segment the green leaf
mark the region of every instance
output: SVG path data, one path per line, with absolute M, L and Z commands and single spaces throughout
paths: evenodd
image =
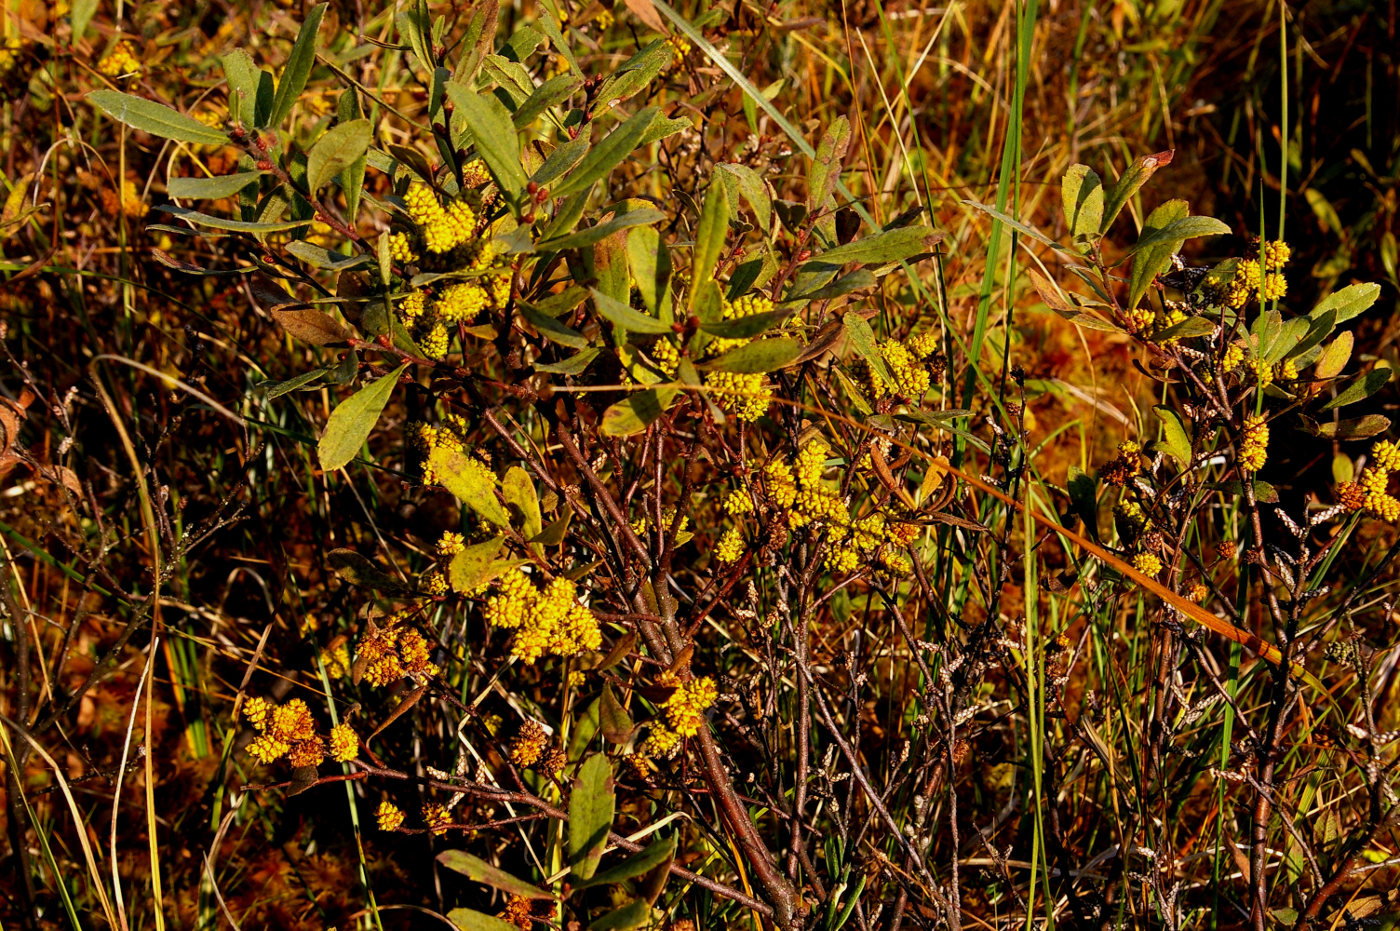
M 588 346 L 589 340 L 581 333 L 523 302 L 518 302 L 517 306 L 523 316 L 546 338 L 553 342 L 572 348 L 581 349 Z
M 1149 247 L 1179 242 L 1189 239 L 1217 235 L 1228 234 L 1232 231 L 1228 225 L 1217 219 L 1205 216 L 1184 216 L 1159 228 L 1146 230 L 1129 252 L 1135 253 Z M 1179 203 L 1184 209 L 1186 201 L 1169 201 L 1168 204 Z
M 337 548 L 326 553 L 326 564 L 337 576 L 354 585 L 375 589 L 387 594 L 400 594 L 410 590 L 403 582 L 387 573 L 372 561 L 356 551 L 346 548 Z
M 1074 240 L 1097 235 L 1101 227 L 1104 208 L 1104 189 L 1099 175 L 1086 165 L 1076 164 L 1067 169 L 1062 182 L 1062 202 L 1065 220 Z
M 1340 324 L 1352 319 L 1369 308 L 1378 299 L 1380 292 L 1380 285 L 1373 283 L 1361 283 L 1351 285 L 1326 297 L 1310 312 L 1309 316 L 1316 317 L 1328 311 L 1336 311 L 1336 323 Z
M 342 468 L 352 460 L 368 438 L 400 377 L 409 365 L 405 364 L 364 387 L 334 409 L 331 414 L 318 444 L 318 456 L 322 470 L 331 471 Z
M 712 278 L 723 249 L 728 230 L 729 216 L 729 200 L 723 184 L 712 183 L 704 201 L 695 236 L 694 256 L 691 271 L 691 280 L 697 282 Z M 698 289 L 692 287 L 688 293 L 687 310 L 693 310 Z
M 314 195 L 335 176 L 365 155 L 372 140 L 372 129 L 369 119 L 357 119 L 334 126 L 313 146 L 307 157 L 307 184 L 309 192 Z
M 538 86 L 535 90 L 520 106 L 512 117 L 512 123 L 518 129 L 525 129 L 543 112 L 561 103 L 577 90 L 583 83 L 577 72 L 571 71 L 558 75 Z
M 268 121 L 269 127 L 278 125 L 289 116 L 292 108 L 305 86 L 315 61 L 317 36 L 327 5 L 323 3 L 311 8 L 300 30 L 281 77 L 278 81 L 271 111 Z
M 430 454 L 428 463 L 437 480 L 456 497 L 485 519 L 502 528 L 510 528 L 508 515 L 496 496 L 496 478 L 484 464 L 467 454 L 443 447 L 435 447 Z
M 521 164 L 519 139 L 508 112 L 500 101 L 493 96 L 479 94 L 460 84 L 452 83 L 447 86 L 447 93 L 466 121 L 471 131 L 475 147 L 501 189 L 515 199 L 529 181 Z
M 361 267 L 372 267 L 375 263 L 374 258 L 365 254 L 352 255 L 348 256 L 302 240 L 298 240 L 287 244 L 286 251 L 297 258 L 315 267 L 337 271 L 343 271 Z
M 877 346 L 875 336 L 867 321 L 854 311 L 846 313 L 842 319 L 849 341 L 872 368 L 889 384 L 894 380 L 881 353 Z
M 1351 440 L 1355 441 L 1370 438 L 1386 432 L 1390 428 L 1391 422 L 1389 418 L 1375 413 L 1363 417 L 1318 425 L 1312 432 L 1319 436 L 1330 439 Z
M 517 926 L 500 918 L 462 907 L 448 911 L 447 918 L 461 931 L 520 931 Z
M 969 206 L 986 214 L 1001 222 L 1012 229 L 1058 251 L 1065 252 L 1072 252 L 1061 245 L 1039 230 L 1025 223 L 994 207 L 970 199 L 962 201 L 964 205 Z
M 881 265 L 903 261 L 921 253 L 929 252 L 942 237 L 928 226 L 913 226 L 883 231 L 834 248 L 814 256 L 802 266 L 803 270 L 816 266 L 840 267 L 852 262 L 867 265 Z
M 430 35 L 431 26 L 429 14 L 425 0 L 414 0 L 400 13 L 395 17 L 395 24 L 399 39 L 408 46 L 419 66 L 426 73 L 434 72 L 435 64 L 432 54 Z
M 596 347 L 590 347 L 556 363 L 550 363 L 534 362 L 534 368 L 538 371 L 569 376 L 576 376 L 585 371 L 590 363 L 600 354 L 601 350 Z
M 603 885 L 620 883 L 644 874 L 674 857 L 677 844 L 677 837 L 673 835 L 668 838 L 655 840 L 645 848 L 622 862 L 608 869 L 597 872 L 591 879 L 579 882 L 575 887 L 580 889 Z
M 226 175 L 203 178 L 191 178 L 179 177 L 167 179 L 167 193 L 171 198 L 186 199 L 219 199 L 234 196 L 267 173 L 255 170 Z
M 605 178 L 635 150 L 642 136 L 657 118 L 660 112 L 654 107 L 647 107 L 633 115 L 587 152 L 577 168 L 552 191 L 553 196 L 564 196 L 587 187 Z
M 844 114 L 840 114 L 829 125 L 818 144 L 809 175 L 807 208 L 810 215 L 820 214 L 838 182 L 842 162 L 847 150 L 851 131 L 849 121 Z
M 549 185 L 569 171 L 582 160 L 589 150 L 591 144 L 587 134 L 581 134 L 574 139 L 561 143 L 552 150 L 531 178 L 540 187 L 548 189 Z M 550 197 L 554 196 L 554 191 L 550 190 Z
M 740 193 L 753 211 L 760 227 L 765 233 L 770 230 L 772 215 L 772 200 L 764 183 L 758 173 L 746 165 L 735 163 L 721 163 L 716 167 L 720 172 L 733 178 Z
M 134 128 L 160 137 L 184 142 L 213 145 L 223 145 L 229 142 L 227 135 L 165 105 L 127 93 L 104 89 L 88 93 L 87 99 L 116 120 Z
M 1158 169 L 1170 163 L 1174 154 L 1173 149 L 1138 158 L 1110 190 L 1106 196 L 1104 216 L 1098 232 L 1105 235 L 1127 202 L 1152 176 Z
M 702 322 L 700 329 L 718 338 L 727 339 L 750 339 L 784 322 L 793 312 L 789 309 L 779 309 L 734 319 Z
M 610 685 L 605 684 L 599 703 L 600 728 L 605 738 L 611 742 L 618 744 L 625 743 L 635 727 L 631 717 L 619 702 L 613 693 Z
M 662 40 L 655 40 L 637 52 L 602 83 L 595 98 L 598 102 L 597 108 L 600 112 L 609 109 L 640 91 L 672 61 L 672 49 Z
M 1354 342 L 1354 335 L 1349 331 L 1343 331 L 1323 350 L 1316 363 L 1314 373 L 1318 379 L 1330 379 L 1340 374 L 1350 359 L 1352 354 Z
M 628 331 L 647 334 L 656 334 L 671 333 L 672 326 L 638 311 L 622 303 L 595 289 L 591 289 L 595 307 L 599 314 Z
M 497 867 L 467 852 L 458 850 L 446 850 L 437 855 L 437 859 L 442 865 L 471 879 L 522 898 L 530 899 L 553 900 L 555 896 L 509 874 Z
M 663 415 L 669 408 L 680 390 L 675 388 L 654 388 L 633 393 L 624 400 L 608 407 L 604 412 L 600 428 L 603 434 L 609 436 L 629 436 L 643 431 Z
M 307 226 L 310 220 L 287 220 L 272 222 L 261 222 L 234 220 L 210 215 L 197 211 L 172 205 L 159 205 L 156 209 L 169 213 L 194 225 L 228 231 L 258 234 L 276 232 Z
M 615 798 L 611 765 L 604 754 L 596 753 L 585 760 L 574 780 L 569 801 L 568 845 L 569 861 L 576 876 L 585 880 L 594 875 L 603 853 L 614 816 Z
M 1180 249 L 1184 239 L 1172 239 L 1148 246 L 1136 255 L 1131 269 L 1128 308 L 1135 308 L 1155 278 L 1170 267 L 1172 255 Z M 1152 211 L 1144 224 L 1142 236 L 1139 241 L 1139 246 L 1165 228 L 1173 226 L 1179 221 L 1188 218 L 1189 208 L 1185 200 L 1176 199 L 1165 202 Z
M 1192 460 L 1192 446 L 1189 425 L 1177 412 L 1164 405 L 1158 405 L 1152 409 L 1162 424 L 1163 436 L 1156 444 L 1157 448 L 1176 459 L 1182 468 L 1189 466 Z
M 1207 319 L 1202 317 L 1189 317 L 1184 320 L 1165 329 L 1153 334 L 1153 341 L 1160 343 L 1165 343 L 1171 340 L 1177 340 L 1195 338 L 1212 334 L 1217 327 Z M 1089 320 L 1081 319 L 1077 322 L 1089 323 Z M 1081 315 L 1081 318 L 1087 318 L 1088 315 Z
M 543 528 L 540 533 L 526 541 L 543 546 L 554 546 L 562 543 L 572 520 L 573 510 L 569 505 L 565 504 L 561 516 L 552 521 Z
M 523 521 L 521 528 L 521 535 L 528 540 L 536 536 L 541 532 L 543 525 L 538 495 L 534 484 L 528 473 L 519 466 L 512 466 L 507 471 L 501 482 L 502 496 L 507 504 L 513 506 L 521 513 Z
M 671 272 L 669 249 L 661 242 L 659 232 L 649 227 L 637 227 L 628 231 L 626 247 L 630 275 L 650 315 L 660 317 L 661 299 L 669 287 Z
M 731 350 L 700 368 L 707 371 L 719 371 L 749 374 L 770 372 L 787 366 L 802 354 L 803 346 L 798 340 L 788 337 L 777 337 L 764 340 L 757 340 Z
M 76 44 L 81 40 L 97 9 L 98 0 L 73 0 L 70 13 L 71 33 L 70 44 Z
M 449 565 L 448 577 L 453 589 L 459 592 L 471 592 L 479 589 L 521 561 L 517 560 L 497 560 L 496 556 L 505 542 L 504 536 L 497 536 L 487 541 L 469 546 L 453 555 Z
M 666 219 L 666 215 L 660 211 L 648 208 L 627 211 L 607 221 L 571 234 L 541 241 L 536 244 L 537 252 L 559 251 L 591 245 L 619 231 L 634 227 L 652 224 Z
M 825 300 L 841 296 L 875 286 L 879 281 L 868 268 L 860 268 L 825 285 L 802 293 L 791 292 L 784 298 L 783 303 L 807 302 Z
M 324 367 L 307 371 L 286 380 L 278 382 L 266 381 L 254 386 L 254 391 L 261 392 L 268 400 L 272 400 L 316 382 L 329 371 Z
M 641 926 L 651 919 L 651 904 L 643 899 L 636 899 L 607 913 L 589 925 L 589 931 L 623 931 Z
M 220 63 L 227 83 L 231 118 L 246 127 L 261 127 L 257 120 L 260 95 L 265 98 L 262 103 L 270 109 L 270 93 L 260 94 L 263 89 L 262 74 L 246 49 L 237 48 L 220 56 Z
M 1382 366 L 1374 369 L 1355 381 L 1339 394 L 1321 406 L 1320 410 L 1325 411 L 1342 407 L 1368 398 L 1382 390 L 1390 380 L 1393 371 L 1388 367 Z

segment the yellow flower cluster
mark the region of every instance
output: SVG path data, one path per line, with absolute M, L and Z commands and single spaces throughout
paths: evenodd
M 392 802 L 384 799 L 377 808 L 375 814 L 377 826 L 381 831 L 396 831 L 401 827 L 405 819 L 404 812 Z
M 515 631 L 512 652 L 526 663 L 533 663 L 545 654 L 566 657 L 597 649 L 602 643 L 597 617 L 578 601 L 576 584 L 561 575 L 548 582 L 541 591 L 521 569 L 514 569 L 497 580 L 497 593 L 488 599 L 483 609 L 484 616 L 491 626 Z
M 1161 571 L 1163 564 L 1157 556 L 1148 552 L 1139 552 L 1134 557 L 1132 562 L 1135 569 L 1147 576 L 1154 577 Z
M 1105 464 L 1100 473 L 1102 480 L 1109 485 L 1121 487 L 1141 472 L 1141 446 L 1134 441 L 1125 441 L 1119 444 L 1117 456 Z
M 773 398 L 773 390 L 762 373 L 716 372 L 705 373 L 704 384 L 712 390 L 715 402 L 722 408 L 746 422 L 755 422 L 765 414 Z M 723 301 L 722 310 L 724 320 L 735 320 L 772 311 L 775 307 L 771 300 L 759 294 L 749 294 L 732 301 Z M 718 356 L 751 342 L 751 338 L 735 339 L 716 339 L 706 348 L 709 355 Z
M 445 806 L 439 803 L 427 803 L 422 806 L 421 815 L 426 826 L 434 834 L 440 834 L 445 833 L 451 823 L 451 815 Z
M 122 41 L 114 44 L 99 61 L 97 65 L 98 72 L 107 77 L 128 79 L 139 75 L 141 71 L 141 64 L 138 58 L 132 53 L 129 43 Z
M 1226 306 L 1235 309 L 1242 308 L 1252 299 L 1257 297 L 1266 302 L 1278 300 L 1286 294 L 1287 283 L 1282 271 L 1291 254 L 1289 247 L 1280 240 L 1261 244 L 1259 258 L 1241 259 L 1237 264 L 1234 276 L 1228 284 L 1224 302 Z
M 715 702 L 718 696 L 716 684 L 711 677 L 700 677 L 681 683 L 662 705 L 669 728 L 681 737 L 691 737 L 697 734 L 704 721 L 704 714 Z
M 605 31 L 611 28 L 615 22 L 615 18 L 611 10 L 604 8 L 595 16 L 593 21 L 600 32 Z
M 528 718 L 521 725 L 509 746 L 510 758 L 516 765 L 527 768 L 532 766 L 541 758 L 548 744 L 548 737 L 542 725 Z
M 1148 524 L 1148 519 L 1141 507 L 1136 501 L 1125 498 L 1116 503 L 1113 509 L 1116 524 L 1120 538 L 1125 544 L 1131 544 L 1136 541 Z
M 1245 472 L 1257 472 L 1265 463 L 1267 456 L 1267 447 L 1269 439 L 1269 428 L 1262 415 L 1249 415 L 1245 418 L 1239 452 L 1239 465 Z
M 342 723 L 332 727 L 329 741 L 331 758 L 337 762 L 348 762 L 354 759 L 358 753 L 360 745 L 358 736 L 348 724 Z
M 1222 370 L 1227 374 L 1235 370 L 1241 363 L 1244 359 L 1244 349 L 1239 343 L 1231 343 L 1226 349 L 1221 364 Z
M 530 931 L 533 926 L 530 900 L 519 895 L 510 895 L 504 908 L 498 915 L 503 921 L 523 931 Z
M 18 55 L 21 45 L 18 39 L 11 37 L 0 42 L 0 80 L 5 80 L 14 69 L 18 61 Z
M 629 522 L 634 532 L 640 535 L 646 533 L 651 527 L 651 519 L 649 514 L 645 514 Z M 676 507 L 664 507 L 661 514 L 661 526 L 664 531 L 669 531 L 675 520 L 676 512 Z M 677 527 L 678 534 L 686 531 L 689 526 L 689 517 L 683 515 Z
M 399 613 L 389 617 L 385 626 L 372 628 L 360 641 L 357 648 L 357 659 L 364 664 L 363 679 L 371 685 L 380 686 L 392 684 L 404 678 L 410 678 L 420 682 L 438 673 L 439 669 L 431 660 L 432 647 L 422 633 L 408 623 L 406 614 Z
M 468 241 L 476 233 L 476 213 L 467 202 L 459 198 L 453 199 L 444 207 L 433 189 L 423 182 L 414 181 L 409 186 L 404 196 L 408 214 L 415 224 L 426 248 L 432 253 L 441 254 L 449 252 Z
M 714 551 L 716 560 L 723 564 L 737 563 L 744 553 L 745 545 L 743 534 L 739 526 L 731 526 L 721 536 L 715 547 Z
M 674 58 L 674 64 L 678 66 L 683 63 L 686 56 L 692 49 L 691 43 L 686 39 L 680 36 L 671 36 L 666 39 L 667 45 L 671 47 Z
M 1139 306 L 1125 312 L 1124 319 L 1124 324 L 1129 333 L 1136 334 L 1145 332 L 1151 328 L 1155 320 L 1155 312 L 1150 306 L 1144 305 Z
M 1339 487 L 1339 502 L 1350 511 L 1364 510 L 1387 522 L 1394 522 L 1400 518 L 1400 501 L 1388 493 L 1389 480 L 1393 473 L 1400 470 L 1400 446 L 1390 440 L 1383 440 L 1373 446 L 1370 464 L 1364 469 L 1358 483 L 1346 482 Z
M 243 705 L 243 716 L 258 735 L 247 747 L 248 753 L 262 764 L 286 757 L 294 767 L 316 766 L 325 757 L 321 739 L 316 735 L 315 721 L 305 700 L 294 699 L 281 706 L 260 697 L 253 697 Z
M 916 402 L 921 401 L 931 386 L 931 371 L 924 361 L 937 350 L 937 337 L 931 330 L 907 341 L 889 340 L 879 346 L 880 353 L 889 371 L 888 378 L 874 366 L 870 367 L 870 381 L 873 394 L 877 398 L 893 395 L 909 399 Z
M 337 680 L 349 675 L 351 664 L 347 642 L 342 638 L 320 652 L 319 659 L 329 678 Z
M 464 417 L 450 413 L 444 416 L 441 425 L 418 423 L 410 431 L 416 450 L 422 458 L 423 483 L 428 485 L 437 484 L 438 478 L 430 464 L 431 454 L 439 448 L 466 455 L 467 448 L 465 438 L 468 428 Z M 468 463 L 465 468 L 469 470 L 485 470 L 472 477 L 488 481 L 493 485 L 495 480 L 488 467 L 474 457 L 467 457 Z

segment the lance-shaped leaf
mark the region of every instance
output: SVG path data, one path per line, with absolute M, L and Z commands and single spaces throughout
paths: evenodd
M 877 346 L 875 336 L 867 321 L 856 313 L 848 312 L 843 318 L 843 323 L 849 341 L 872 369 L 876 371 L 882 379 L 889 383 L 894 381 L 883 356 Z
M 802 268 L 805 272 L 817 267 L 837 268 L 849 263 L 859 263 L 872 266 L 896 263 L 930 251 L 943 236 L 927 226 L 912 226 L 882 231 L 813 256 Z
M 323 3 L 311 8 L 302 26 L 277 86 L 268 122 L 269 126 L 276 126 L 289 116 L 292 108 L 305 86 L 315 61 L 317 34 L 327 6 Z
M 627 119 L 596 145 L 589 149 L 576 169 L 550 192 L 554 196 L 565 196 L 584 189 L 598 181 L 603 180 L 635 151 L 645 133 L 660 114 L 655 107 L 647 107 Z
M 629 331 L 648 334 L 671 333 L 672 326 L 638 311 L 593 288 L 591 292 L 598 313 L 615 324 Z
M 330 471 L 341 468 L 352 460 L 366 440 L 379 418 L 399 378 L 406 368 L 405 364 L 363 388 L 333 410 L 318 444 L 318 457 L 323 470 Z
M 528 541 L 540 533 L 543 525 L 539 499 L 535 486 L 528 473 L 519 466 L 512 466 L 501 481 L 502 496 L 507 503 L 520 511 L 523 521 L 521 529 L 522 536 Z
M 482 517 L 502 528 L 510 528 L 508 515 L 496 495 L 497 478 L 481 461 L 462 452 L 439 446 L 433 449 L 429 456 L 429 466 L 439 482 L 455 496 Z
M 611 742 L 620 744 L 626 742 L 634 727 L 632 719 L 613 693 L 610 685 L 605 683 L 599 706 L 600 726 L 604 737 Z
M 372 131 L 369 119 L 357 119 L 334 126 L 313 146 L 307 158 L 307 189 L 314 195 L 328 182 L 362 157 L 368 149 L 372 138 Z
M 712 183 L 705 198 L 695 236 L 694 254 L 691 273 L 692 281 L 697 282 L 711 279 L 723 249 L 728 230 L 729 216 L 729 200 L 723 184 Z M 696 302 L 699 289 L 692 286 L 687 296 L 687 310 L 693 310 Z
M 1316 317 L 1329 311 L 1336 311 L 1336 324 L 1341 324 L 1357 316 L 1369 308 L 1377 299 L 1380 293 L 1380 285 L 1373 283 L 1360 283 L 1351 285 L 1326 297 L 1311 311 L 1310 316 Z
M 1320 410 L 1326 411 L 1342 407 L 1368 398 L 1382 390 L 1391 378 L 1392 370 L 1387 367 L 1378 367 L 1362 376 L 1336 396 L 1321 406 Z
M 499 186 L 514 199 L 529 181 L 521 164 L 519 140 L 509 114 L 502 103 L 493 96 L 479 94 L 460 84 L 449 83 L 446 92 L 465 120 L 472 134 L 474 146 Z
M 1099 175 L 1086 165 L 1074 164 L 1066 171 L 1062 183 L 1062 202 L 1065 220 L 1073 238 L 1077 240 L 1098 234 L 1102 223 L 1105 192 Z
M 589 925 L 589 931 L 623 931 L 643 925 L 651 920 L 651 904 L 643 899 L 637 899 L 607 913 Z
M 604 850 L 613 819 L 615 807 L 615 797 L 611 765 L 604 754 L 594 753 L 583 763 L 573 783 L 569 803 L 568 844 L 569 862 L 576 876 L 586 880 L 594 875 Z
M 780 369 L 790 364 L 802 354 L 803 346 L 798 340 L 788 337 L 778 337 L 762 340 L 757 340 L 731 350 L 718 358 L 701 366 L 702 370 L 752 374 L 765 373 Z
M 627 211 L 604 222 L 572 234 L 542 240 L 535 245 L 538 252 L 559 251 L 592 245 L 622 230 L 655 223 L 666 218 L 665 214 L 655 209 L 646 208 Z
M 1186 200 L 1174 199 L 1160 205 L 1154 209 L 1145 222 L 1142 235 L 1134 249 L 1137 253 L 1132 266 L 1127 307 L 1131 309 L 1136 307 L 1154 279 L 1170 267 L 1172 256 L 1180 249 L 1185 237 L 1162 240 L 1158 235 L 1165 228 L 1171 228 L 1183 219 L 1202 219 L 1188 217 L 1189 209 Z
M 1358 440 L 1367 439 L 1384 433 L 1389 429 L 1391 421 L 1383 415 L 1371 414 L 1358 418 L 1315 425 L 1311 432 L 1327 439 Z
M 1318 379 L 1330 379 L 1339 375 L 1351 357 L 1354 343 L 1354 335 L 1349 331 L 1344 331 L 1337 336 L 1321 353 L 1315 365 L 1314 373 Z
M 529 305 L 522 302 L 517 304 L 522 316 L 546 338 L 553 342 L 572 348 L 581 349 L 589 345 L 589 341 L 584 335 Z
M 475 592 L 508 570 L 527 561 L 522 559 L 497 559 L 496 555 L 504 543 L 504 537 L 497 537 L 485 542 L 466 547 L 454 555 L 449 565 L 448 577 L 453 589 L 459 592 Z
M 1162 423 L 1163 437 L 1157 441 L 1156 448 L 1176 459 L 1181 467 L 1187 467 L 1192 461 L 1192 447 L 1189 426 L 1177 412 L 1163 405 L 1158 405 L 1152 409 Z
M 440 853 L 436 859 L 444 866 L 469 878 L 519 897 L 529 899 L 551 900 L 555 898 L 553 894 L 515 877 L 478 857 L 461 850 L 448 850 Z
M 629 436 L 643 431 L 662 416 L 671 405 L 679 392 L 677 388 L 653 388 L 633 393 L 626 399 L 610 406 L 604 412 L 600 429 L 605 436 Z
M 332 317 L 316 309 L 308 308 L 291 310 L 272 310 L 271 314 L 276 322 L 289 332 L 292 336 L 314 345 L 325 346 L 341 345 L 347 343 L 351 335 L 347 329 Z
M 645 874 L 661 864 L 668 862 L 675 853 L 677 841 L 676 835 L 667 838 L 655 840 L 645 848 L 622 862 L 605 870 L 598 871 L 591 879 L 579 882 L 576 887 L 580 889 L 596 886 L 619 883 Z
M 91 92 L 86 99 L 115 119 L 127 125 L 160 137 L 184 142 L 215 145 L 222 145 L 228 143 L 228 137 L 222 132 L 157 102 L 118 91 L 104 89 Z
M 462 907 L 448 911 L 447 918 L 461 931 L 519 931 L 518 927 L 514 924 L 497 917 Z
M 267 172 L 255 170 L 205 178 L 194 178 L 180 177 L 167 179 L 167 193 L 171 198 L 188 199 L 219 199 L 234 196 L 251 184 L 255 183 Z
M 738 190 L 753 211 L 760 228 L 766 233 L 770 229 L 772 217 L 772 199 L 764 183 L 758 173 L 748 166 L 736 163 L 723 163 L 716 167 L 722 174 L 732 177 Z
M 1106 233 L 1130 198 L 1147 182 L 1158 169 L 1170 163 L 1174 155 L 1174 149 L 1138 158 L 1112 188 L 1106 196 L 1103 220 L 1099 229 L 1100 234 Z
M 1215 218 L 1203 216 L 1183 216 L 1159 227 L 1147 229 L 1130 251 L 1135 253 L 1147 248 L 1166 244 L 1179 243 L 1187 239 L 1207 236 L 1227 234 L 1231 232 L 1228 225 Z M 1181 203 L 1184 207 L 1185 201 L 1171 201 L 1167 203 Z

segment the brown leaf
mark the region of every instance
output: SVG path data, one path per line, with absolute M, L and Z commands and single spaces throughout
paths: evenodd
M 308 308 L 297 310 L 274 310 L 270 312 L 276 321 L 293 336 L 314 345 L 325 346 L 346 345 L 351 337 L 350 332 L 332 317 L 318 310 Z
M 667 32 L 664 21 L 651 0 L 625 0 L 626 7 L 649 28 L 660 33 Z

